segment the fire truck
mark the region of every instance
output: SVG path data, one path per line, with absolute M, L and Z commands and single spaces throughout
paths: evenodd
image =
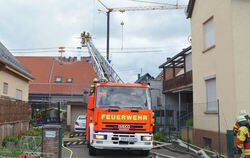
M 96 83 L 92 90 L 92 92 L 89 97 L 87 108 L 86 140 L 88 141 L 89 155 L 96 155 L 97 151 L 101 149 L 134 150 L 139 150 L 142 155 L 146 156 L 153 147 L 153 114 L 151 102 L 150 86 L 146 84 L 124 83 L 122 81 L 115 71 L 98 51 L 95 47 L 91 40 L 87 43 L 87 47 L 91 56 L 91 60 L 100 82 Z M 107 78 L 107 82 L 102 82 L 103 78 Z

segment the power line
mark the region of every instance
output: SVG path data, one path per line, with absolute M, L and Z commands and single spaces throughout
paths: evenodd
M 45 49 L 59 49 L 59 47 L 43 47 L 39 48 L 21 48 L 7 49 L 10 50 L 30 50 Z M 163 48 L 167 48 L 165 47 L 128 47 L 123 49 L 148 49 Z M 86 47 L 82 47 L 78 46 L 80 47 L 74 46 L 76 47 L 71 46 L 69 47 L 65 46 L 65 49 L 69 48 L 70 49 L 74 49 L 72 48 L 76 49 L 80 49 L 78 48 L 82 49 Z M 112 47 L 114 48 L 109 48 L 112 49 L 121 49 L 118 47 L 116 48 Z M 106 49 L 104 48 L 98 48 L 101 49 Z
M 116 54 L 148 54 L 152 53 L 161 54 L 165 54 L 169 52 L 164 52 L 160 50 L 155 50 L 153 51 L 126 51 L 118 52 L 120 51 L 115 52 L 111 52 L 109 53 Z M 11 53 L 18 54 L 32 54 L 30 53 L 34 54 L 47 52 L 48 53 L 59 53 L 56 51 L 36 51 L 34 52 L 13 52 Z M 66 51 L 66 53 L 75 53 L 78 51 Z M 102 52 L 100 53 L 104 54 L 107 52 Z
M 136 0 L 128 0 L 126 1 L 130 1 L 142 3 L 154 4 L 165 5 L 172 6 L 176 6 L 176 4 L 164 3 L 152 1 Z

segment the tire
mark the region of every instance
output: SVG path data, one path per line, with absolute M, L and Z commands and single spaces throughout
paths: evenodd
M 140 153 L 141 156 L 148 156 L 149 154 L 149 150 L 141 150 Z
M 97 155 L 97 149 L 93 147 L 90 145 L 89 146 L 89 155 L 93 156 L 96 155 Z

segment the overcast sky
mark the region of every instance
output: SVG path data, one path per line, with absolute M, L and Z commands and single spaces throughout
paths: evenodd
M 37 48 L 43 48 L 64 46 L 69 47 L 74 46 L 80 46 L 78 37 L 82 31 L 87 31 L 91 33 L 94 38 L 93 41 L 98 49 L 105 52 L 106 44 L 106 13 L 98 12 L 97 9 L 105 10 L 105 8 L 99 4 L 98 0 L 0 0 L 0 40 L 8 49 L 13 50 L 13 55 L 46 56 L 50 55 L 59 56 L 56 50 L 49 52 L 25 53 L 14 53 L 14 49 Z M 171 57 L 190 45 L 188 38 L 190 35 L 190 22 L 187 20 L 183 8 L 176 10 L 146 11 L 140 11 L 120 13 L 118 12 L 111 13 L 110 33 L 111 63 L 122 79 L 127 82 L 133 82 L 137 79 L 137 75 L 142 69 L 142 74 L 149 73 L 155 77 L 160 73 L 159 65 L 166 61 L 166 57 Z M 101 0 L 108 8 L 118 8 L 122 7 L 156 5 L 156 4 L 137 2 L 130 0 Z M 174 4 L 176 0 L 142 0 L 144 1 L 162 3 L 169 3 Z M 77 56 L 76 52 L 69 51 L 64 54 L 67 56 Z M 182 4 L 187 4 L 189 0 L 178 0 Z M 81 56 L 88 56 L 88 52 L 84 50 Z M 123 32 L 123 41 L 122 38 L 122 30 L 121 21 L 124 21 Z M 129 53 L 118 54 L 120 51 Z M 149 52 L 142 53 L 144 50 Z M 123 51 L 121 49 L 123 42 Z M 140 53 L 134 53 L 137 51 Z

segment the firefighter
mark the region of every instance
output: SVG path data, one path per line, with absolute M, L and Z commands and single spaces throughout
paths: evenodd
M 236 142 L 237 146 L 239 152 L 237 153 L 242 153 L 244 149 L 244 152 L 245 158 L 250 158 L 250 142 L 249 127 L 250 127 L 249 124 L 248 120 L 243 116 L 242 115 L 237 117 L 237 121 L 239 125 L 239 127 L 240 127 L 238 131 L 237 136 Z
M 88 42 L 91 37 L 89 32 L 87 32 L 86 36 L 87 42 Z
M 85 30 L 82 34 L 81 32 L 81 37 L 85 37 Z
M 86 34 L 85 36 L 85 30 L 82 34 L 81 32 L 82 44 L 83 47 L 85 43 Z
M 93 79 L 93 84 L 91 86 L 90 91 L 90 95 L 92 95 L 95 91 L 95 86 L 98 82 L 98 79 L 96 78 Z
M 246 110 L 244 109 L 242 109 L 239 114 L 239 116 L 244 116 L 248 121 L 250 125 L 250 121 L 249 116 Z M 233 128 L 234 135 L 236 136 L 237 133 L 239 128 L 239 127 L 237 120 Z

